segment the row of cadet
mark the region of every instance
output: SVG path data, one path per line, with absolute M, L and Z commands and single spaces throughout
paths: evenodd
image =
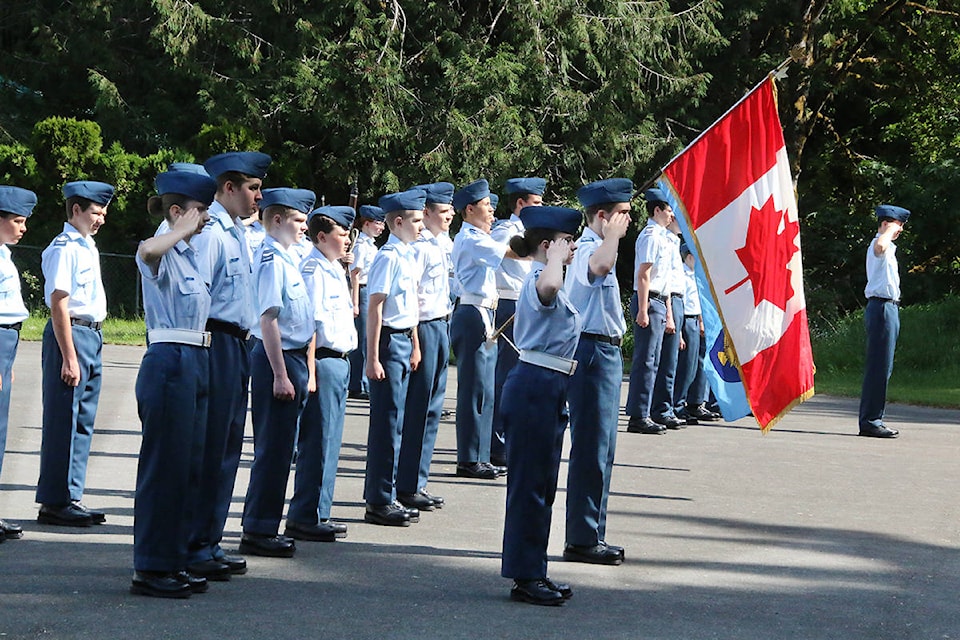
M 447 358 L 451 345 L 457 359 L 457 476 L 486 479 L 509 476 L 502 574 L 515 580 L 512 597 L 537 604 L 560 604 L 572 592 L 546 577 L 546 541 L 568 405 L 572 440 L 564 559 L 617 566 L 625 551 L 605 541 L 606 507 L 615 447 L 619 395 L 625 325 L 615 271 L 618 243 L 629 227 L 633 184 L 627 179 L 600 180 L 578 190 L 587 223 L 576 245 L 569 241 L 583 223 L 583 213 L 541 205 L 546 183 L 541 178 L 516 178 L 505 183 L 511 217 L 495 226 L 489 185 L 481 179 L 456 191 L 450 183 L 432 183 L 380 198 L 379 207 L 361 206 L 361 233 L 351 256 L 352 207 L 314 207 L 314 193 L 301 189 L 260 189 L 271 159 L 262 153 L 234 152 L 211 157 L 203 166 L 178 163 L 159 176 L 148 209 L 166 220 L 138 250 L 149 345 L 135 386 L 143 437 L 137 476 L 133 592 L 183 598 L 246 570 L 245 560 L 220 548 L 240 455 L 249 381 L 254 431 L 254 461 L 243 514 L 242 553 L 289 558 L 295 552 L 295 539 L 332 541 L 346 535 L 346 526 L 329 519 L 347 394 L 370 395 L 370 417 L 364 497 L 366 522 L 405 527 L 444 503 L 425 489 L 445 391 Z M 100 385 L 101 326 L 106 310 L 94 236 L 104 221 L 114 190 L 101 182 L 69 182 L 64 188 L 68 220 L 42 256 L 46 301 L 52 311 L 43 342 L 43 424 L 38 523 L 87 527 L 106 518 L 81 502 Z M 637 341 L 652 328 L 642 393 L 652 396 L 663 335 L 673 335 L 670 313 L 656 313 L 673 291 L 664 284 L 672 213 L 657 189 L 645 192 L 651 221 L 638 238 L 637 300 Z M 0 208 L 21 217 L 19 234 L 0 237 L 4 244 L 19 241 L 36 197 L 9 187 Z M 283 535 L 279 535 L 288 471 L 295 447 L 298 453 L 294 490 Z M 13 334 L 11 363 L 24 311 L 21 300 L 0 332 Z M 517 400 L 544 374 L 558 393 Z M 447 232 L 455 211 L 462 216 L 463 225 L 452 243 Z M 386 223 L 391 237 L 379 252 L 372 243 Z M 576 329 L 572 338 L 552 325 L 572 319 Z M 695 307 L 676 312 L 697 327 Z M 306 232 L 311 249 L 297 251 Z M 264 237 L 250 249 L 258 225 Z

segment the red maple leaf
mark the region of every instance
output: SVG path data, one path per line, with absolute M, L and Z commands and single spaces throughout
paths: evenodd
M 786 212 L 776 210 L 772 195 L 764 204 L 761 209 L 753 208 L 750 215 L 745 245 L 735 251 L 747 272 L 753 288 L 755 307 L 764 299 L 785 311 L 786 302 L 793 297 L 794 291 L 791 282 L 791 273 L 787 266 L 798 249 L 795 241 L 799 233 L 799 222 L 787 219 Z M 780 231 L 781 221 L 784 227 Z

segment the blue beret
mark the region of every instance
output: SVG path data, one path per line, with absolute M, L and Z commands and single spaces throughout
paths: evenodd
M 489 197 L 491 206 L 494 210 L 497 208 L 499 201 L 499 197 L 498 195 L 494 193 L 490 193 Z
M 505 190 L 508 195 L 517 194 L 528 194 L 543 195 L 546 187 L 546 180 L 538 177 L 531 177 L 527 178 L 512 178 L 507 180 L 505 184 Z
M 664 191 L 658 188 L 651 188 L 644 191 L 644 197 L 647 203 L 667 203 L 668 199 Z
M 237 172 L 251 177 L 263 179 L 271 162 L 271 156 L 258 152 L 228 152 L 213 156 L 204 162 L 204 167 L 210 176 L 216 178 L 227 172 Z
M 207 176 L 209 175 L 204 166 L 199 164 L 186 162 L 173 162 L 168 165 L 168 171 L 172 172 L 175 171 L 189 172 Z
M 272 205 L 278 205 L 288 207 L 303 213 L 309 214 L 313 208 L 316 199 L 315 192 L 306 189 L 284 188 L 272 188 L 262 190 L 262 198 L 259 203 L 259 207 L 261 211 Z
M 463 187 L 454 194 L 452 203 L 456 211 L 463 211 L 467 205 L 477 202 L 490 196 L 488 181 L 484 179 L 480 179 Z
M 33 192 L 22 188 L 11 186 L 0 186 L 0 212 L 5 212 L 18 216 L 29 217 L 37 203 L 37 195 Z
M 385 212 L 380 207 L 373 205 L 361 205 L 359 211 L 359 215 L 363 218 L 379 222 L 384 222 L 385 218 Z
M 876 216 L 878 220 L 882 218 L 890 218 L 905 223 L 911 215 L 910 211 L 901 207 L 893 205 L 884 204 L 878 206 L 876 209 Z
M 448 182 L 433 183 L 413 186 L 413 189 L 420 189 L 426 191 L 426 204 L 448 204 L 452 203 L 454 191 L 454 185 Z
M 521 209 L 519 216 L 526 229 L 532 229 L 537 228 L 553 230 L 565 233 L 574 234 L 579 230 L 582 220 L 582 213 L 575 209 L 550 206 L 528 206 Z
M 157 175 L 155 182 L 159 195 L 172 194 L 179 194 L 209 206 L 213 201 L 217 190 L 217 182 L 208 176 L 186 171 L 170 171 Z
M 314 209 L 308 216 L 308 221 L 317 215 L 325 216 L 331 219 L 345 229 L 350 229 L 355 218 L 355 212 L 352 207 L 343 205 L 330 205 Z
M 418 188 L 414 188 L 402 192 L 384 195 L 379 199 L 378 204 L 385 214 L 397 211 L 412 211 L 423 210 L 426 202 L 427 192 Z
M 633 195 L 633 184 L 631 180 L 623 178 L 611 178 L 590 183 L 580 188 L 577 193 L 580 204 L 585 207 L 609 203 L 618 203 L 631 202 Z
M 63 194 L 65 198 L 80 197 L 103 206 L 109 205 L 114 195 L 114 187 L 106 183 L 93 181 L 77 181 L 65 184 L 62 189 Z

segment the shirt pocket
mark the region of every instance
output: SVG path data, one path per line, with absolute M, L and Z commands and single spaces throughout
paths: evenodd
M 186 324 L 194 324 L 200 314 L 203 296 L 201 295 L 205 287 L 197 278 L 187 278 L 178 281 L 177 286 L 178 295 L 176 313 L 178 317 L 188 321 Z M 193 328 L 191 327 L 181 327 L 184 328 Z
M 218 292 L 217 299 L 222 302 L 229 302 L 242 299 L 242 293 L 241 289 L 244 285 L 244 280 L 243 276 L 244 268 L 243 262 L 241 256 L 227 256 L 224 271 L 224 285 Z
M 305 286 L 300 282 L 295 282 L 286 288 L 286 294 L 290 312 L 289 316 L 291 328 L 298 329 L 309 323 L 313 324 L 313 313 L 309 297 Z
M 86 267 L 76 272 L 74 279 L 75 288 L 70 297 L 82 304 L 91 304 L 94 296 L 95 273 L 92 267 Z

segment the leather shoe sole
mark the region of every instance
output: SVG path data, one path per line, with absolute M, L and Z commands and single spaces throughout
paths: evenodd
M 620 565 L 623 561 L 623 558 L 619 552 L 604 545 L 598 545 L 591 547 L 582 547 L 569 545 L 565 548 L 563 554 L 563 558 L 565 561 L 614 566 Z

